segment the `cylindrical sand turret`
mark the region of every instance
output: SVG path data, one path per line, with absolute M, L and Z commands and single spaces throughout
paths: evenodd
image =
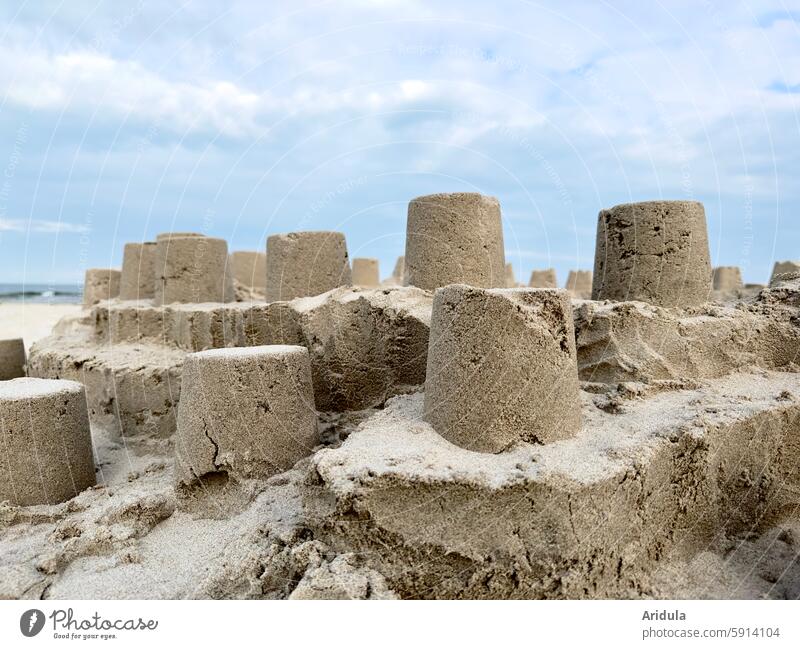
M 154 300 L 156 304 L 212 302 L 221 302 L 230 301 L 233 297 L 229 282 L 227 245 L 225 240 L 201 236 L 173 237 L 159 235 L 156 248 Z
M 230 261 L 232 269 L 232 273 L 237 282 L 246 287 L 258 289 L 264 291 L 266 284 L 266 256 L 264 252 L 250 251 L 235 251 L 230 254 Z
M 586 270 L 570 270 L 565 287 L 573 298 L 580 299 L 590 299 L 592 295 L 592 271 Z
M 775 262 L 770 280 L 770 285 L 776 280 L 779 275 L 796 272 L 800 272 L 800 261 L 794 261 L 788 260 L 786 261 L 781 261 Z
M 592 299 L 617 301 L 638 300 L 664 307 L 686 307 L 707 303 L 711 289 L 711 269 L 705 213 L 702 203 L 691 201 L 652 201 L 619 205 L 599 213 Z
M 532 270 L 529 282 L 529 287 L 534 288 L 558 288 L 556 270 L 552 268 L 548 269 Z
M 404 285 L 405 267 L 405 257 L 400 255 L 397 259 L 393 270 L 392 277 L 396 283 L 400 285 Z
M 405 265 L 405 284 L 429 290 L 455 283 L 462 283 L 479 287 L 504 287 L 506 282 L 504 250 L 500 206 L 496 198 L 474 193 L 450 193 L 424 196 L 413 199 L 408 207 Z
M 2 381 L 25 376 L 26 353 L 24 343 L 21 338 L 0 340 L 0 381 Z
M 505 286 L 508 288 L 513 288 L 517 287 L 516 277 L 514 272 L 512 263 L 506 263 L 505 268 Z
M 345 237 L 343 233 L 326 231 L 313 232 L 295 232 L 270 236 L 267 241 L 267 279 L 266 298 L 268 302 L 289 300 L 299 297 L 319 295 L 339 286 L 351 285 L 351 273 Z
M 720 291 L 730 291 L 743 288 L 743 283 L 739 267 L 735 266 L 722 266 L 714 268 L 713 273 L 713 289 Z
M 370 258 L 354 258 L 352 261 L 352 285 L 366 288 L 374 288 L 380 286 L 379 263 L 378 259 Z
M 535 443 L 547 443 L 575 435 L 581 424 L 578 372 L 572 310 L 568 292 L 556 289 L 481 289 L 460 285 L 451 285 L 438 290 L 434 296 L 425 388 L 424 417 L 440 435 L 462 448 L 491 453 L 500 452 L 520 440 Z
M 271 346 L 215 349 L 187 355 L 183 368 L 176 446 L 176 478 L 179 483 L 191 484 L 206 475 L 222 472 L 235 479 L 265 478 L 290 468 L 300 459 L 309 454 L 318 442 L 317 422 L 308 349 L 300 346 L 275 345 Z
M 155 278 L 154 273 L 157 243 L 153 242 L 145 242 L 141 243 L 125 243 L 120 284 L 120 300 L 137 300 L 152 299 L 154 295 Z
M 72 381 L 31 378 L 20 378 L 0 383 L 0 501 L 7 500 L 16 505 L 54 504 L 66 501 L 95 484 L 95 473 L 89 424 L 85 394 L 83 385 Z
M 120 292 L 120 287 L 121 271 L 114 269 L 102 269 L 95 268 L 89 269 L 85 272 L 85 277 L 83 299 L 83 305 L 87 308 L 93 306 L 101 301 L 118 297 Z

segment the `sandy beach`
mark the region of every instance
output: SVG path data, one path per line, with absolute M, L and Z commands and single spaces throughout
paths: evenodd
M 63 317 L 70 315 L 78 315 L 81 311 L 81 305 L 75 304 L 49 304 L 18 302 L 0 303 L 0 339 L 4 339 L 22 337 L 28 350 L 34 342 L 49 335 L 54 325 Z

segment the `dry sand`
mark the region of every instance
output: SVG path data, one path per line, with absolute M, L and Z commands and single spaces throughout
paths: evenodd
M 66 316 L 78 316 L 82 310 L 81 305 L 73 304 L 48 304 L 17 302 L 0 303 L 0 339 L 22 337 L 28 349 L 35 342 L 49 335 L 57 321 Z

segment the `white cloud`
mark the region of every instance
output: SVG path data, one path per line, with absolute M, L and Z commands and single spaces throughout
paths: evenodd
M 60 221 L 42 220 L 33 219 L 29 220 L 0 218 L 0 232 L 16 232 L 25 233 L 29 232 L 49 234 L 62 233 L 84 233 L 90 230 L 88 226 Z

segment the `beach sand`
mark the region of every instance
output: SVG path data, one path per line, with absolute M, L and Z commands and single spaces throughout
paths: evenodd
M 22 337 L 28 349 L 36 341 L 49 335 L 53 327 L 62 317 L 81 313 L 81 305 L 75 304 L 51 304 L 16 302 L 0 303 L 0 339 L 4 339 Z

